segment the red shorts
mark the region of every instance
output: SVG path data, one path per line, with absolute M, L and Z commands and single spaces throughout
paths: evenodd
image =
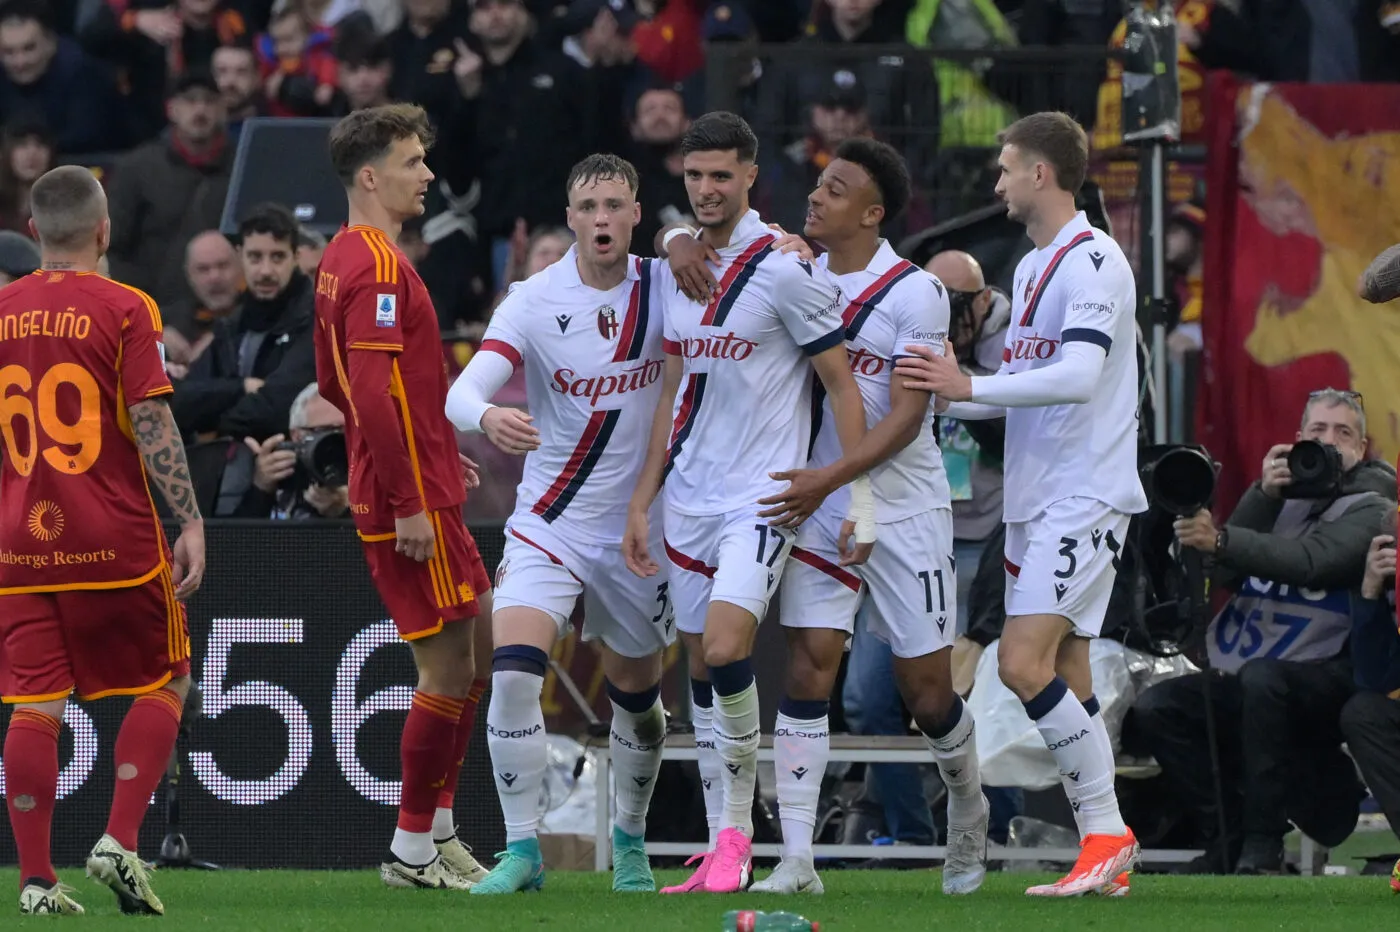
M 438 633 L 446 623 L 476 616 L 479 611 L 477 596 L 490 590 L 491 583 L 474 541 L 464 524 L 457 508 L 433 511 L 430 516 L 435 528 L 436 544 L 433 558 L 421 563 L 397 552 L 394 536 L 362 535 L 364 551 L 376 588 L 394 620 L 399 636 L 408 641 Z
M 168 565 L 147 583 L 125 588 L 0 595 L 0 695 L 6 703 L 50 701 L 65 698 L 74 690 L 84 700 L 154 691 L 173 679 L 190 674 L 190 642 L 184 605 L 176 601 Z

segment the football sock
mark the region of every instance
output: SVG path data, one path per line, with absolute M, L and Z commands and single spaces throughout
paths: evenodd
M 1119 810 L 1114 784 L 1115 774 L 1112 753 L 1105 754 L 1104 743 L 1096 738 L 1089 712 L 1068 688 L 1064 680 L 1056 676 L 1048 686 L 1024 705 L 1052 754 L 1063 777 L 1069 780 L 1075 788 L 1070 801 L 1079 803 L 1079 823 L 1083 834 L 1123 835 L 1127 830 Z
M 985 814 L 982 795 L 973 716 L 960 697 L 954 696 L 954 702 L 936 734 L 926 734 L 925 738 L 933 752 L 942 779 L 948 792 L 948 825 L 963 828 L 976 826 Z
M 829 756 L 829 702 L 825 700 L 797 700 L 786 696 L 780 701 L 773 739 L 774 762 L 784 858 L 813 859 L 813 837 L 822 783 Z
M 4 767 L 8 812 L 18 852 L 21 885 L 31 880 L 38 880 L 50 886 L 58 882 L 51 863 L 50 847 L 52 818 L 55 805 L 59 769 L 58 758 L 58 738 L 62 723 L 51 716 L 32 708 L 20 707 L 11 717 L 4 743 Z
M 753 834 L 752 815 L 757 772 L 757 753 L 760 740 L 759 725 L 759 701 L 750 659 L 746 658 L 723 666 L 709 668 L 715 698 L 713 730 L 715 745 L 723 767 L 720 775 L 724 791 L 724 801 L 721 828 L 734 827 L 750 838 Z
M 660 683 L 640 693 L 625 692 L 609 682 L 607 688 L 613 711 L 610 733 L 610 752 L 614 774 L 616 805 L 615 826 L 629 836 L 640 837 L 645 835 L 647 814 L 661 764 L 665 738 L 665 716 L 660 700 Z
M 517 645 L 497 648 L 493 656 L 492 688 L 487 721 L 488 745 L 497 789 L 502 808 L 508 843 L 535 838 L 538 829 L 540 794 L 548 762 L 548 745 L 540 699 L 548 657 L 543 650 L 531 646 Z
M 715 850 L 720 818 L 723 807 L 723 784 L 720 777 L 723 767 L 716 748 L 713 729 L 713 695 L 710 681 L 692 679 L 692 721 L 697 751 L 697 762 L 702 784 L 706 816 L 709 833 L 708 850 Z
M 178 734 L 183 708 L 183 700 L 171 690 L 162 688 L 137 697 L 124 718 L 115 745 L 116 778 L 106 833 L 128 851 L 136 851 L 139 831 L 151 797 L 167 770 Z
M 420 866 L 430 863 L 437 854 L 432 842 L 432 829 L 438 794 L 443 785 L 453 754 L 454 738 L 462 712 L 462 699 L 415 690 L 401 739 L 402 789 L 397 825 L 390 851 L 404 863 Z
M 471 685 L 465 700 L 454 741 L 452 762 L 449 767 L 444 785 L 438 794 L 437 807 L 434 817 L 432 830 L 435 842 L 449 841 L 455 834 L 454 804 L 462 767 L 474 728 L 480 700 L 485 691 L 487 680 L 477 678 Z

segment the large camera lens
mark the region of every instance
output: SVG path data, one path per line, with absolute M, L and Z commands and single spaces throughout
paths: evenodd
M 302 452 L 302 460 L 311 478 L 316 484 L 327 487 L 336 487 L 348 484 L 348 455 L 344 432 L 338 430 L 330 430 L 308 437 Z
M 1288 468 L 1295 482 L 1308 482 L 1320 480 L 1328 474 L 1330 467 L 1330 458 L 1326 447 L 1317 441 L 1303 440 L 1295 443 L 1287 457 Z
M 1166 447 L 1143 471 L 1144 486 L 1152 504 L 1170 514 L 1183 517 L 1193 515 L 1208 504 L 1213 494 L 1215 482 L 1215 470 L 1212 459 L 1199 448 L 1183 446 Z

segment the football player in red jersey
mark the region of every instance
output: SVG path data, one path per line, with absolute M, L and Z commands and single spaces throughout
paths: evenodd
M 41 244 L 42 268 L 0 291 L 0 638 L 0 696 L 15 707 L 4 743 L 5 794 L 21 867 L 20 913 L 83 913 L 58 882 L 50 860 L 50 835 L 59 773 L 58 738 L 69 694 L 88 700 L 117 695 L 135 696 L 115 745 L 116 784 L 107 829 L 86 860 L 88 874 L 114 890 L 125 913 L 163 914 L 135 848 L 145 810 L 172 753 L 189 684 L 189 637 L 182 602 L 199 588 L 205 565 L 204 534 L 179 431 L 168 408 L 159 311 L 150 296 L 95 273 L 110 238 L 106 196 L 88 170 L 70 165 L 47 172 L 32 187 L 30 228 Z M 171 553 L 150 495 L 148 481 L 159 489 L 183 529 Z
M 419 678 L 401 741 L 403 786 L 397 828 L 380 876 L 389 886 L 467 889 L 486 873 L 456 836 L 451 807 L 485 678 L 475 676 L 474 629 L 482 635 L 481 656 L 490 660 L 489 625 L 470 621 L 490 617 L 490 580 L 460 514 L 466 493 L 464 466 L 445 407 L 448 384 L 436 313 L 424 283 L 395 243 L 404 221 L 423 213 L 423 197 L 433 177 L 424 160 L 433 136 L 422 108 L 398 103 L 355 112 L 333 127 L 329 142 L 332 164 L 348 191 L 348 225 L 326 248 L 317 275 L 315 336 L 320 393 L 344 412 L 349 453 L 351 509 L 375 584 L 400 633 L 412 648 Z

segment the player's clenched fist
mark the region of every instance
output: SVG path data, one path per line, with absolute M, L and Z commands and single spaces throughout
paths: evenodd
M 659 566 L 651 556 L 648 549 L 649 529 L 649 521 L 645 511 L 630 510 L 627 525 L 622 544 L 624 559 L 628 568 L 636 575 L 643 578 L 653 576 L 659 572 Z
M 540 442 L 539 430 L 532 425 L 533 417 L 514 407 L 490 407 L 481 416 L 481 425 L 488 438 L 496 447 L 509 454 L 520 455 L 538 449 Z
M 180 601 L 185 601 L 195 593 L 201 584 L 205 569 L 205 544 L 203 520 L 186 523 L 172 549 L 173 564 L 172 581 L 175 586 L 175 598 Z
M 426 513 L 421 511 L 413 515 L 397 518 L 395 522 L 396 534 L 396 551 L 418 562 L 426 562 L 434 557 L 436 540 L 433 525 Z

